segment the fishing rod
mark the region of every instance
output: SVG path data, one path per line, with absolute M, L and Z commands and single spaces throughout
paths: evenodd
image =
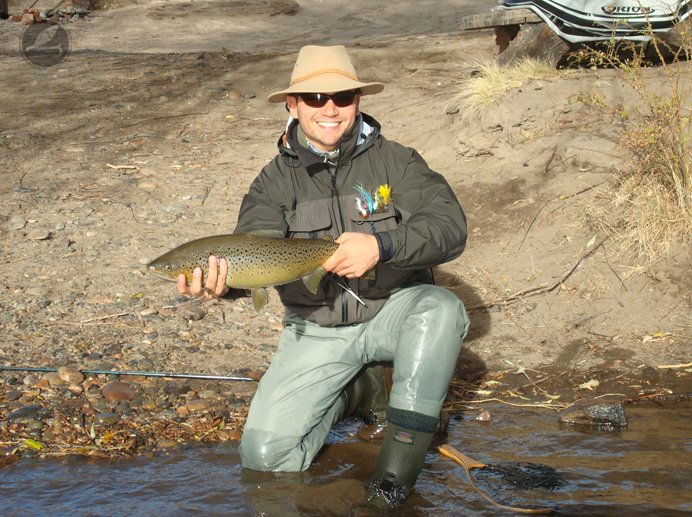
M 124 376 L 159 377 L 193 379 L 227 381 L 240 381 L 242 382 L 257 381 L 257 379 L 245 376 L 230 376 L 203 374 L 180 373 L 166 372 L 140 371 L 107 370 L 89 369 L 80 369 L 79 371 L 85 374 L 100 374 Z M 0 366 L 0 371 L 20 371 L 36 373 L 58 372 L 58 368 L 44 367 L 20 367 Z

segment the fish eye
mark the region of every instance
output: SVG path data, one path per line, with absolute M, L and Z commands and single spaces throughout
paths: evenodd
M 170 271 L 172 268 L 173 267 L 169 264 L 168 264 L 164 266 L 165 270 Z

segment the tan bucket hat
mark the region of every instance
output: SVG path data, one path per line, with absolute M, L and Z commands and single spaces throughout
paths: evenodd
M 284 102 L 287 94 L 304 93 L 331 93 L 359 89 L 362 95 L 376 94 L 384 90 L 384 84 L 378 82 L 364 83 L 359 81 L 354 67 L 348 55 L 344 46 L 320 46 L 308 45 L 300 49 L 291 77 L 290 86 L 286 89 L 272 93 L 268 97 L 269 102 L 277 103 Z

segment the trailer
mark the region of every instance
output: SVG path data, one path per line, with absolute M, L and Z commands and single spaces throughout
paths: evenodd
M 490 13 L 469 16 L 462 19 L 462 29 L 467 30 L 493 28 L 498 49 L 498 64 L 505 65 L 524 57 L 539 58 L 556 66 L 562 64 L 569 55 L 583 46 L 606 42 L 628 41 L 648 46 L 654 38 L 664 43 L 665 47 L 674 51 L 689 43 L 692 39 L 691 13 L 692 9 L 692 0 L 681 1 L 675 0 L 578 0 L 568 1 L 546 0 L 501 0 Z

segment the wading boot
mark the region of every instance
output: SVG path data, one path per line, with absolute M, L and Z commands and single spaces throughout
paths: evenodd
M 347 386 L 344 390 L 347 402 L 347 408 L 342 418 L 354 416 L 359 417 L 368 425 L 379 422 L 384 423 L 386 419 L 386 413 L 391 385 L 391 367 L 386 367 L 376 363 L 372 363 L 365 366 Z
M 366 484 L 366 504 L 380 508 L 394 508 L 402 504 L 411 491 L 424 464 L 425 456 L 438 424 L 438 419 L 414 412 L 389 408 L 387 427 L 379 455 L 376 471 L 373 479 Z

